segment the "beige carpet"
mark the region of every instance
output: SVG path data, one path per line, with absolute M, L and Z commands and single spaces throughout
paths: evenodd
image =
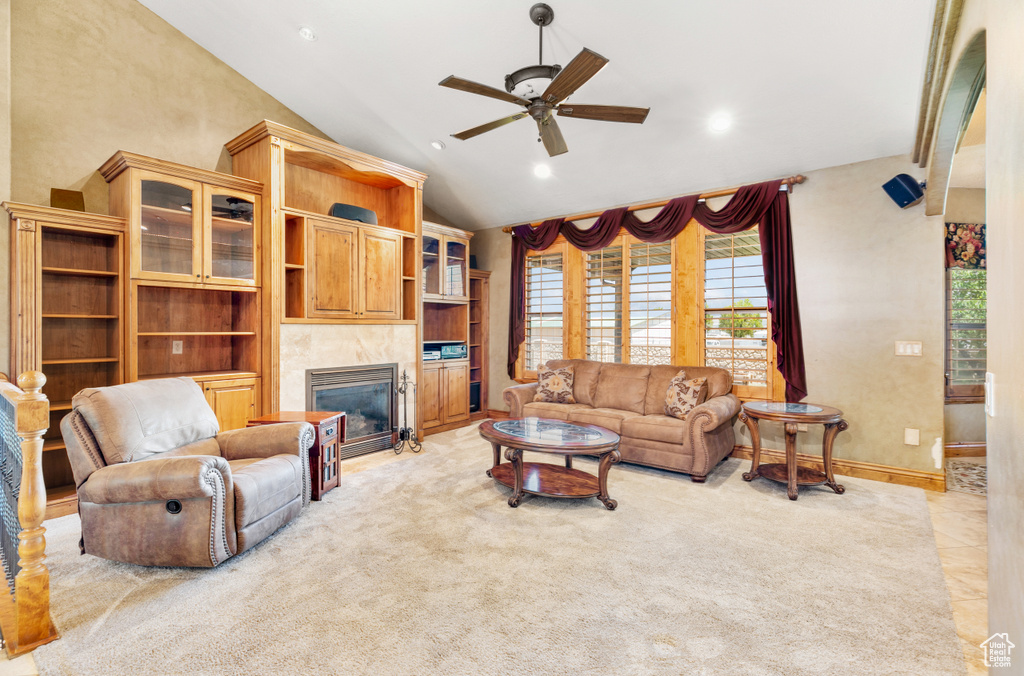
M 962 674 L 965 668 L 922 491 L 846 478 L 846 495 L 806 488 L 795 503 L 786 499 L 784 487 L 761 479 L 749 485 L 740 479 L 745 463 L 726 461 L 700 486 L 681 475 L 626 465 L 614 466 L 609 487 L 620 508 L 610 513 L 594 499 L 575 501 L 526 497 L 518 510 L 507 507 L 508 491 L 485 476 L 491 448 L 470 428 L 429 437 L 423 454 L 342 478 L 342 485 L 265 543 L 213 570 L 154 569 L 114 563 L 77 554 L 77 516 L 48 522 L 54 618 L 63 638 L 34 652 L 40 674 L 724 674 L 729 676 L 780 674 Z

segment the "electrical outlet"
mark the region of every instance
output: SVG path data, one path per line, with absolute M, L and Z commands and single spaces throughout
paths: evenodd
M 922 356 L 922 341 L 895 341 L 895 354 L 898 356 L 913 356 L 918 357 Z
M 918 446 L 920 445 L 920 430 L 915 428 L 905 428 L 905 439 L 904 441 L 905 445 Z
M 172 341 L 172 354 L 177 355 L 183 354 L 183 341 L 179 340 L 174 340 L 176 341 Z

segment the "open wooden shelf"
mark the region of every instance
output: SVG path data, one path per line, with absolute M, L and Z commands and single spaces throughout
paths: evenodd
M 41 360 L 43 365 L 77 364 L 104 363 L 120 362 L 120 357 L 92 357 L 90 358 L 62 359 Z
M 51 267 L 44 266 L 40 268 L 43 273 L 79 276 L 112 277 L 118 277 L 119 273 L 115 271 L 97 270 L 69 268 Z
M 77 319 L 118 319 L 120 315 L 111 314 L 107 315 L 95 314 L 80 314 L 44 313 L 40 316 L 45 319 L 50 318 Z
M 138 332 L 137 335 L 141 337 L 152 336 L 256 336 L 256 331 L 171 331 L 169 332 Z
M 195 380 L 240 379 L 254 378 L 259 375 L 254 371 L 231 370 L 215 371 L 199 371 L 189 372 L 152 374 L 140 376 L 139 380 L 148 380 L 164 378 L 170 378 L 187 377 Z

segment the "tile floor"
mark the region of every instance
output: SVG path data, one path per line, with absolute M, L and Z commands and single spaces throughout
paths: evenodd
M 939 554 L 951 598 L 953 613 L 969 676 L 988 673 L 979 645 L 988 637 L 987 624 L 987 503 L 984 496 L 953 492 L 941 493 L 925 491 Z M 406 451 L 399 455 L 389 452 L 382 452 L 342 461 L 342 476 L 413 457 L 412 452 Z M 34 676 L 38 674 L 32 654 L 10 660 L 0 659 L 0 676 Z

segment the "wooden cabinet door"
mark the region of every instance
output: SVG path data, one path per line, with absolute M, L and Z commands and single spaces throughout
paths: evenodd
M 203 233 L 202 184 L 150 171 L 131 169 L 130 227 L 131 241 L 130 261 L 132 278 L 162 281 L 199 282 L 203 280 Z
M 358 233 L 355 227 L 311 220 L 309 222 L 309 246 L 311 253 L 309 260 L 312 266 L 310 276 L 311 286 L 309 317 L 333 318 L 346 317 L 353 318 L 357 316 Z
M 400 236 L 387 233 L 360 230 L 359 235 L 360 244 L 359 248 L 361 268 L 358 319 L 401 319 L 401 247 Z
M 448 423 L 461 421 L 469 419 L 469 364 L 446 364 L 444 370 L 444 422 Z
M 250 378 L 245 379 L 200 382 L 208 402 L 214 411 L 219 423 L 221 431 L 244 428 L 249 420 L 258 416 L 257 407 L 259 379 Z
M 416 404 L 420 407 L 423 428 L 428 428 L 437 426 L 442 424 L 442 415 L 443 411 L 442 404 L 443 390 L 442 376 L 443 368 L 439 365 L 424 366 L 422 370 L 422 381 L 419 388 Z
M 203 264 L 204 282 L 244 286 L 256 286 L 260 283 L 257 276 L 259 256 L 259 196 L 248 193 L 203 184 L 203 235 L 204 243 Z
M 444 296 L 447 301 L 469 301 L 468 279 L 469 243 L 468 239 L 446 236 L 444 240 L 444 265 L 443 269 L 444 285 Z

